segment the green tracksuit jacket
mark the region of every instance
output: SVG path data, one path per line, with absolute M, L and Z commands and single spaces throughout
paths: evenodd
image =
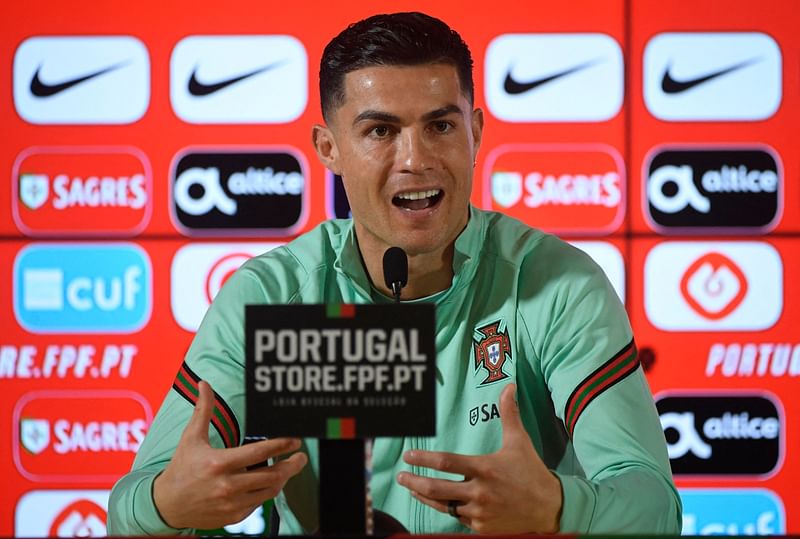
M 376 439 L 371 484 L 374 507 L 392 515 L 412 533 L 469 531 L 455 519 L 419 503 L 394 480 L 399 471 L 411 469 L 400 457 L 409 448 L 479 455 L 498 451 L 501 443 L 501 424 L 496 408 L 503 385 L 515 381 L 522 420 L 544 463 L 560 477 L 563 491 L 562 532 L 615 533 L 680 533 L 682 508 L 670 474 L 664 437 L 650 392 L 638 360 L 626 312 L 600 269 L 586 254 L 557 239 L 500 214 L 470 208 L 470 221 L 455 243 L 452 287 L 423 300 L 436 303 L 437 437 Z M 248 261 L 224 286 L 205 317 L 180 370 L 135 459 L 133 469 L 114 486 L 109 503 L 108 534 L 168 534 L 193 532 L 169 528 L 158 515 L 152 499 L 152 481 L 170 460 L 196 398 L 185 386 L 188 379 L 205 379 L 217 393 L 216 416 L 210 427 L 211 444 L 220 447 L 241 444 L 244 421 L 244 305 L 256 303 L 373 303 L 391 301 L 373 288 L 361 261 L 351 220 L 327 221 L 288 244 Z M 306 440 L 311 466 L 290 482 L 275 502 L 281 515 L 281 533 L 301 534 L 312 530 L 317 520 L 315 505 L 316 442 Z M 504 350 L 501 369 L 491 376 L 485 362 L 475 362 L 475 348 L 491 332 L 507 333 L 510 350 Z M 436 476 L 432 470 L 413 471 Z

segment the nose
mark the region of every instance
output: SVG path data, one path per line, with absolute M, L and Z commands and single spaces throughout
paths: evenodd
M 403 172 L 414 173 L 420 173 L 432 167 L 435 158 L 430 146 L 430 141 L 417 129 L 405 129 L 398 138 L 397 161 Z

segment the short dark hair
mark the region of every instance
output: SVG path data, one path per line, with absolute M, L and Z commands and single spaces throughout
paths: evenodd
M 323 116 L 328 122 L 330 113 L 343 104 L 345 99 L 344 80 L 347 73 L 370 66 L 411 66 L 427 64 L 448 64 L 456 68 L 462 91 L 472 105 L 474 101 L 474 87 L 472 75 L 473 62 L 469 48 L 458 33 L 441 20 L 419 12 L 397 13 L 375 15 L 350 25 L 337 36 L 326 46 L 321 59 L 319 77 L 321 106 Z

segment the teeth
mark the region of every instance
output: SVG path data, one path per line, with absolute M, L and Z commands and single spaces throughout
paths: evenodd
M 397 198 L 409 200 L 416 200 L 424 198 L 429 198 L 437 195 L 441 192 L 438 188 L 433 190 L 403 193 L 398 195 L 397 194 Z

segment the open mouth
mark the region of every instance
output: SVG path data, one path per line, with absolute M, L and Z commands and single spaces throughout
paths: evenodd
M 439 189 L 430 189 L 432 190 L 410 192 L 402 193 L 396 196 L 392 199 L 392 203 L 396 206 L 411 211 L 416 211 L 428 209 L 433 207 L 439 203 L 443 196 L 443 191 Z

